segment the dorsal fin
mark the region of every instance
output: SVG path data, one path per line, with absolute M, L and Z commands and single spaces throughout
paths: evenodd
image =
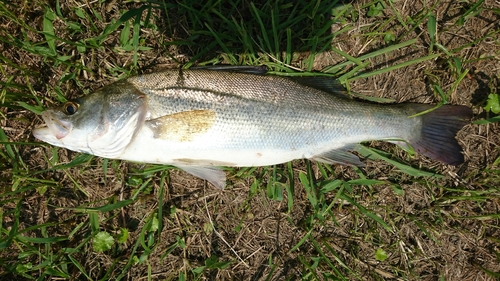
M 290 77 L 290 79 L 302 85 L 310 87 L 319 90 L 339 96 L 345 98 L 351 98 L 344 86 L 340 82 L 339 80 L 331 77 L 321 76 L 300 76 L 296 77 Z
M 344 86 L 338 80 L 331 77 L 323 76 L 295 76 L 293 77 L 288 77 L 288 79 L 292 80 L 302 85 L 339 96 L 343 98 L 352 98 L 347 92 Z M 266 66 L 243 66 L 221 65 L 212 65 L 210 66 L 203 66 L 191 67 L 191 69 L 200 69 L 218 71 L 233 72 L 249 74 L 260 75 L 265 75 L 269 72 Z
M 212 65 L 208 66 L 202 66 L 192 67 L 189 69 L 200 69 L 209 70 L 220 71 L 233 72 L 250 74 L 259 75 L 263 75 L 267 74 L 268 70 L 266 66 L 243 66 L 223 65 Z

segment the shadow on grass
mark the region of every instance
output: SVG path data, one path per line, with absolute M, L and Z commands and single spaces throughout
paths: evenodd
M 333 14 L 336 9 L 356 1 L 301 1 L 294 3 L 280 0 L 276 1 L 267 0 L 253 1 L 213 1 L 201 2 L 193 0 L 185 0 L 174 4 L 168 3 L 160 5 L 165 18 L 164 23 L 160 28 L 165 35 L 174 39 L 169 45 L 182 46 L 180 51 L 192 57 L 191 61 L 212 59 L 217 53 L 242 54 L 255 54 L 259 52 L 264 52 L 275 55 L 281 52 L 307 52 L 325 50 L 329 49 L 334 36 L 331 32 L 331 25 L 337 21 Z

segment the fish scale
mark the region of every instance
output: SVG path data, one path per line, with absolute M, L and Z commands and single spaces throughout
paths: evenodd
M 251 100 L 242 103 L 238 97 L 225 95 L 224 102 L 214 103 L 213 100 L 218 100 L 219 93 L 205 93 L 202 101 L 192 100 L 188 97 L 199 97 L 198 91 L 190 91 L 171 89 L 169 94 L 157 95 L 150 99 L 150 108 L 154 107 L 153 104 L 169 106 L 162 106 L 162 110 L 154 109 L 155 113 L 162 111 L 168 114 L 197 109 L 206 109 L 216 111 L 217 119 L 213 129 L 217 133 L 212 136 L 212 141 L 196 148 L 201 149 L 210 149 L 214 146 L 223 146 L 227 149 L 245 147 L 260 147 L 264 144 L 271 148 L 286 149 L 299 149 L 307 142 L 325 142 L 331 139 L 337 132 L 333 130 L 337 123 L 331 115 L 318 113 L 312 114 L 296 114 L 298 109 L 304 111 L 310 107 L 298 108 L 272 104 Z
M 471 116 L 471 109 L 464 106 L 447 105 L 420 116 L 408 118 L 416 113 L 430 109 L 432 105 L 416 104 L 398 104 L 384 105 L 359 101 L 347 98 L 337 83 L 328 77 L 294 78 L 249 73 L 253 69 L 241 67 L 242 71 L 225 71 L 220 66 L 216 70 L 205 69 L 191 70 L 172 70 L 132 77 L 107 86 L 96 92 L 69 103 L 77 104 L 78 111 L 72 114 L 64 110 L 66 105 L 45 111 L 42 116 L 48 127 L 36 129 L 33 133 L 36 137 L 51 144 L 100 156 L 142 162 L 174 165 L 221 187 L 225 186 L 225 174 L 216 166 L 257 166 L 277 164 L 297 159 L 307 158 L 331 164 L 362 165 L 358 157 L 350 153 L 360 141 L 385 140 L 400 143 L 409 143 L 418 152 L 448 164 L 460 164 L 463 160 L 460 147 L 454 137 Z
M 247 74 L 240 75 L 239 79 L 226 79 L 234 73 L 219 74 L 208 76 L 214 71 L 207 70 L 199 77 L 210 76 L 211 82 L 203 90 L 197 91 L 179 89 L 177 85 L 168 89 L 168 79 L 164 79 L 164 83 L 154 83 L 159 90 L 145 87 L 133 80 L 128 80 L 140 90 L 150 96 L 150 102 L 149 107 L 151 112 L 158 112 L 162 114 L 152 114 L 151 120 L 161 115 L 196 109 L 211 109 L 217 112 L 218 119 L 222 119 L 227 125 L 231 125 L 226 133 L 232 135 L 241 134 L 241 129 L 236 125 L 237 121 L 252 134 L 235 141 L 242 145 L 250 144 L 254 141 L 252 136 L 257 132 L 257 139 L 262 141 L 262 135 L 258 132 L 263 131 L 276 136 L 267 138 L 268 144 L 275 144 L 277 139 L 288 139 L 303 144 L 305 139 L 324 140 L 330 139 L 352 125 L 358 125 L 357 129 L 363 128 L 358 126 L 365 124 L 366 130 L 376 127 L 374 123 L 365 118 L 356 124 L 356 118 L 352 115 L 359 113 L 359 105 L 349 106 L 348 101 L 339 100 L 330 94 L 321 92 L 315 89 L 301 87 L 289 79 L 271 76 L 263 77 Z M 250 88 L 246 91 L 234 92 L 234 89 L 241 88 L 240 84 L 248 83 L 250 79 L 264 79 L 259 83 L 263 87 L 259 90 Z M 184 87 L 199 89 L 207 79 L 189 79 L 193 76 L 187 76 L 184 81 Z M 263 93 L 272 88 L 277 88 L 276 84 L 284 86 L 279 96 Z M 388 115 L 394 119 L 395 123 L 390 129 L 398 130 L 395 126 L 401 124 L 401 117 L 405 116 L 402 111 L 396 116 Z M 142 77 L 136 79 L 146 81 L 150 79 L 161 81 L 166 75 L 159 73 L 146 78 Z M 394 137 L 395 133 L 381 132 L 372 132 L 377 137 Z M 219 91 L 215 91 L 214 81 L 220 82 Z M 250 131 L 248 126 L 256 127 L 257 131 Z M 265 96 L 273 96 L 273 102 L 269 101 Z M 291 94 L 300 90 L 301 95 Z M 374 107 L 369 104 L 362 104 L 367 107 Z M 224 140 L 229 135 L 225 135 L 220 141 Z M 230 84 L 226 81 L 235 81 Z M 333 116 L 332 112 L 338 113 Z

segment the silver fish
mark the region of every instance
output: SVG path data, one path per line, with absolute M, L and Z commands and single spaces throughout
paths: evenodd
M 360 141 L 387 140 L 401 145 L 409 144 L 418 152 L 447 164 L 456 165 L 464 161 L 460 146 L 455 138 L 456 133 L 465 125 L 472 114 L 471 109 L 465 106 L 445 105 L 424 115 L 408 118 L 433 106 L 422 104 L 400 104 L 386 105 L 356 101 L 345 96 L 337 81 L 328 77 L 290 78 L 263 74 L 260 68 L 229 68 L 220 67 L 216 69 L 170 70 L 133 77 L 113 83 L 91 94 L 75 100 L 71 100 L 58 107 L 44 111 L 41 115 L 47 126 L 33 130 L 35 137 L 50 144 L 102 157 L 142 162 L 174 165 L 219 187 L 225 187 L 226 176 L 219 166 L 258 166 L 271 165 L 304 158 L 330 164 L 336 163 L 363 166 L 358 157 L 351 153 Z

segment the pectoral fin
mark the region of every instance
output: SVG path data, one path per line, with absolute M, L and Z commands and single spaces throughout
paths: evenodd
M 207 132 L 213 125 L 216 119 L 216 112 L 209 110 L 192 110 L 190 111 L 186 111 L 164 116 L 154 119 L 146 121 L 146 126 L 153 131 L 154 137 L 172 141 L 185 142 L 193 141 L 194 138 Z
M 358 157 L 350 152 L 351 151 L 355 150 L 356 144 L 349 145 L 314 156 L 312 159 L 322 163 L 333 164 L 339 164 L 356 166 L 361 167 L 366 166 L 359 159 Z
M 177 166 L 177 167 L 195 176 L 206 180 L 211 183 L 216 187 L 223 189 L 226 184 L 226 176 L 225 172 L 220 169 L 216 167 L 198 166 Z

